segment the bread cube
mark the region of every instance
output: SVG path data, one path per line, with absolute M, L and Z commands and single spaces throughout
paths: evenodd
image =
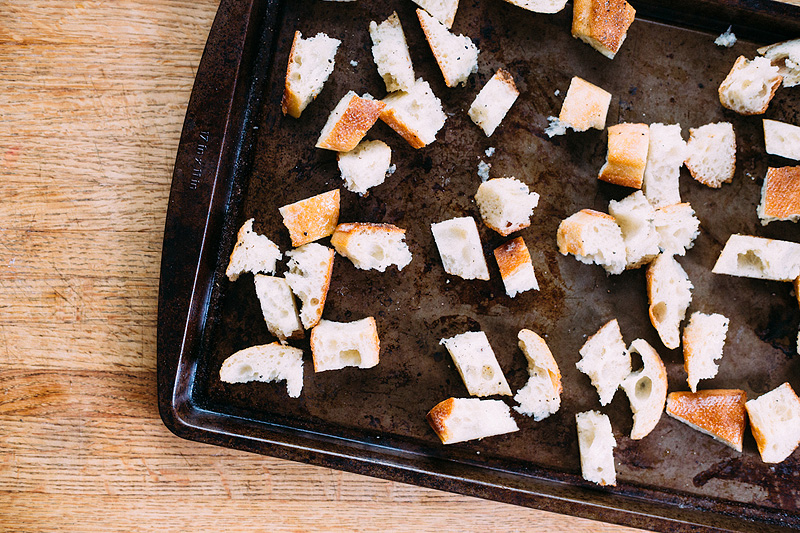
M 588 44 L 610 59 L 615 57 L 627 35 L 627 31 L 635 17 L 636 10 L 625 0 L 574 0 L 573 7 L 572 35 Z
M 522 237 L 518 237 L 494 250 L 494 255 L 498 264 L 507 295 L 513 298 L 518 294 L 532 289 L 539 290 L 538 284 L 528 249 Z
M 500 366 L 484 332 L 483 331 L 463 333 L 450 338 L 442 339 L 439 343 L 444 345 L 450 354 L 456 367 L 464 382 L 470 395 L 475 396 L 511 395 L 511 391 Z
M 763 461 L 767 463 L 779 463 L 785 460 L 800 444 L 800 400 L 788 382 L 755 399 L 746 402 L 746 407 L 750 420 L 751 429 Z
M 534 192 L 530 192 L 527 185 L 512 177 L 490 179 L 480 184 L 474 199 L 478 205 L 483 219 L 487 226 L 504 236 L 529 226 L 534 208 L 538 205 L 539 195 Z
M 286 253 L 290 259 L 287 264 L 288 268 L 285 278 L 294 293 L 301 302 L 300 319 L 306 330 L 313 327 L 320 321 L 326 300 L 331 278 L 335 253 L 333 249 L 316 243 L 309 243 Z
M 448 29 L 452 27 L 459 3 L 459 0 L 413 0 L 415 4 L 416 4 L 425 10 Z
M 703 184 L 713 188 L 719 188 L 724 183 L 732 181 L 735 172 L 736 152 L 736 138 L 732 124 L 727 122 L 721 122 L 690 129 L 690 137 L 687 143 L 687 156 L 685 163 L 693 178 Z
M 291 288 L 284 278 L 255 274 L 254 279 L 256 292 L 268 330 L 284 344 L 287 338 L 297 338 L 303 336 L 303 328 L 299 317 Z
M 378 140 L 374 141 L 363 141 L 353 150 L 338 154 L 337 159 L 340 172 L 347 189 L 362 196 L 366 195 L 369 189 L 383 183 L 391 165 L 391 148 L 384 142 Z
M 792 282 L 800 276 L 800 244 L 787 241 L 735 234 L 730 236 L 713 268 L 712 273 L 770 280 Z
M 740 114 L 747 115 L 761 114 L 766 112 L 770 102 L 782 81 L 778 67 L 771 65 L 770 60 L 763 57 L 757 57 L 751 61 L 739 55 L 728 75 L 719 87 L 718 92 L 720 101 L 723 106 Z
M 294 37 L 289 57 L 284 91 L 281 104 L 283 114 L 298 118 L 309 103 L 317 97 L 334 68 L 334 58 L 341 41 L 329 37 L 323 33 L 319 33 L 314 37 L 303 39 L 300 31 L 296 31 Z
M 371 368 L 379 364 L 379 339 L 375 320 L 372 316 L 363 319 L 346 323 L 322 320 L 312 329 L 310 337 L 310 345 L 312 352 L 315 372 L 341 369 L 346 367 Z
M 763 119 L 763 125 L 765 141 L 765 148 L 767 153 L 795 160 L 800 160 L 800 127 L 775 120 Z
M 609 485 L 616 486 L 616 474 L 613 453 L 616 443 L 608 416 L 597 411 L 589 411 L 576 414 L 576 419 L 582 475 L 585 480 L 604 486 Z
M 265 236 L 256 233 L 252 230 L 254 219 L 251 218 L 244 223 L 237 234 L 237 241 L 231 254 L 226 271 L 226 275 L 230 281 L 235 281 L 242 274 L 246 272 L 259 273 L 274 273 L 277 262 L 282 256 L 278 246 Z
M 294 247 L 298 247 L 317 240 L 332 234 L 338 222 L 340 199 L 340 193 L 338 189 L 334 190 L 305 199 L 279 208 L 284 224 L 288 230 Z
M 324 127 L 316 144 L 317 148 L 327 149 L 342 152 L 347 152 L 355 148 L 367 132 L 378 119 L 386 104 L 379 100 L 375 100 L 368 96 L 360 97 L 353 91 L 349 91 L 340 101 L 331 113 Z
M 614 184 L 641 189 L 649 145 L 649 127 L 645 124 L 637 124 L 623 123 L 608 127 L 608 150 L 607 159 L 599 174 L 598 179 Z
M 445 272 L 467 279 L 476 279 L 489 280 L 489 275 L 476 223 L 472 217 L 459 217 L 430 225 L 442 261 Z
M 500 69 L 495 74 L 479 92 L 468 111 L 469 116 L 475 124 L 482 128 L 488 138 L 492 135 L 516 100 L 519 94 L 512 76 L 506 70 Z
M 509 407 L 503 402 L 499 400 L 482 400 L 478 398 L 455 398 L 451 397 L 433 407 L 426 417 L 430 425 L 440 439 L 443 444 L 451 444 L 518 431 L 518 427 L 511 415 Z
M 387 19 L 379 24 L 374 21 L 370 22 L 369 31 L 373 45 L 372 54 L 379 73 L 384 81 L 388 93 L 399 90 L 408 90 L 414 85 L 415 79 L 413 67 L 406 39 L 397 13 L 393 12 Z
M 390 94 L 382 100 L 386 105 L 379 118 L 396 131 L 414 148 L 421 148 L 435 141 L 436 135 L 443 126 L 446 119 L 440 100 L 433 93 L 427 82 L 419 78 L 408 92 L 400 91 Z
M 412 256 L 404 239 L 406 230 L 402 229 L 390 224 L 360 223 L 346 223 L 338 225 L 331 238 L 331 243 L 338 253 L 348 258 L 357 268 L 365 270 L 373 269 L 383 272 L 390 266 L 395 265 L 400 271 L 411 262 Z
M 770 60 L 771 64 L 779 68 L 779 72 L 783 78 L 783 86 L 788 88 L 800 84 L 800 39 L 795 39 L 778 43 L 758 49 L 758 53 L 763 55 Z
M 560 407 L 560 396 L 563 389 L 561 381 L 561 373 L 553 356 L 545 341 L 538 334 L 524 328 L 518 333 L 519 346 L 527 360 L 529 378 L 525 386 L 518 391 L 513 400 L 520 404 L 513 409 L 519 413 L 528 416 L 532 416 L 534 420 L 539 421 L 557 412 Z
M 714 389 L 695 392 L 673 392 L 668 395 L 666 411 L 668 415 L 688 425 L 694 429 L 708 435 L 740 452 L 742 451 L 743 436 L 746 424 L 745 415 L 746 392 L 742 390 L 734 389 Z
M 700 222 L 697 218 L 693 209 L 689 203 L 679 203 L 658 208 L 655 212 L 654 225 L 658 236 L 660 249 L 666 254 L 683 256 L 694 244 L 695 240 L 699 234 L 699 228 Z
M 303 384 L 303 369 L 302 350 L 276 342 L 266 345 L 254 346 L 238 351 L 229 357 L 222 363 L 219 374 L 221 382 L 230 383 L 244 383 L 253 381 L 270 382 L 286 380 L 287 394 L 293 398 L 299 397 Z
M 586 340 L 579 352 L 582 357 L 576 364 L 577 368 L 591 379 L 592 385 L 596 388 L 601 405 L 609 404 L 623 381 L 631 372 L 631 359 L 624 342 L 616 319 L 612 319 Z
M 669 349 L 676 349 L 680 343 L 680 323 L 685 317 L 686 311 L 691 303 L 693 286 L 685 271 L 672 255 L 661 253 L 649 266 L 646 273 L 649 307 L 649 316 L 663 343 Z
M 800 166 L 793 167 L 768 168 L 761 192 L 761 201 L 757 209 L 757 214 L 763 226 L 774 221 L 788 221 L 797 222 L 800 218 Z
M 642 191 L 637 191 L 622 200 L 609 202 L 609 212 L 614 218 L 621 230 L 626 249 L 626 269 L 637 268 L 649 262 L 659 254 L 659 235 L 655 227 L 655 210 L 645 197 Z
M 681 135 L 681 124 L 666 125 L 659 123 L 649 125 L 650 134 L 647 160 L 643 177 L 642 190 L 650 203 L 656 208 L 669 205 L 680 203 L 679 177 L 681 168 L 686 158 L 686 144 Z
M 683 339 L 684 367 L 687 374 L 687 381 L 691 391 L 696 392 L 698 382 L 702 379 L 710 379 L 716 376 L 718 370 L 718 366 L 715 361 L 721 358 L 729 324 L 729 319 L 720 314 L 706 314 L 699 312 L 694 312 L 691 317 L 683 332 Z
M 464 85 L 471 74 L 477 71 L 478 66 L 477 61 L 479 50 L 472 40 L 468 36 L 452 34 L 446 26 L 422 9 L 417 9 L 417 14 L 420 24 L 436 61 L 443 75 L 447 87 L 454 87 L 459 84 Z
M 621 230 L 614 218 L 610 215 L 589 209 L 583 209 L 564 220 L 560 223 L 557 233 L 557 244 L 561 255 L 573 254 L 581 262 L 588 264 L 595 263 L 602 266 L 609 274 L 620 274 L 625 270 L 627 253 Z
M 551 125 L 545 132 L 551 137 L 557 134 L 565 134 L 567 126 L 575 131 L 582 132 L 592 128 L 600 130 L 604 129 L 609 105 L 612 97 L 611 93 L 576 76 L 572 78 L 568 89 L 558 118 L 550 117 Z

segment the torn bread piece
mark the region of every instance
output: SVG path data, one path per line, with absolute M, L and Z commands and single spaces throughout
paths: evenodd
M 285 253 L 290 259 L 287 264 L 288 270 L 284 277 L 301 303 L 300 317 L 303 325 L 306 329 L 312 328 L 320 321 L 326 300 L 332 272 L 335 253 L 333 249 L 316 243 L 310 243 Z
M 494 249 L 494 255 L 497 262 L 507 295 L 513 298 L 518 294 L 530 290 L 539 290 L 539 286 L 536 278 L 529 251 L 522 237 L 518 237 Z
M 800 39 L 796 39 L 778 43 L 757 49 L 758 53 L 764 56 L 770 60 L 771 64 L 779 68 L 779 72 L 783 77 L 783 86 L 788 88 L 800 84 Z
M 346 323 L 322 320 L 312 329 L 310 336 L 310 345 L 312 353 L 315 372 L 341 369 L 346 367 L 371 368 L 379 364 L 379 353 L 380 349 L 376 323 L 374 317 L 368 317 L 363 319 Z
M 518 97 L 519 93 L 512 77 L 507 71 L 500 68 L 481 90 L 476 97 L 468 111 L 468 115 L 476 125 L 482 128 L 487 137 L 491 136 L 504 118 Z
M 512 416 L 509 408 L 502 400 L 482 400 L 478 398 L 455 398 L 451 397 L 433 407 L 427 414 L 427 420 L 443 444 L 451 444 L 514 432 L 520 430 Z
M 393 92 L 399 90 L 408 90 L 414 85 L 415 79 L 413 67 L 406 39 L 397 13 L 393 12 L 387 19 L 379 24 L 372 20 L 369 25 L 369 31 L 373 45 L 372 53 L 378 72 L 381 76 L 388 92 Z
M 576 418 L 582 475 L 585 480 L 604 486 L 609 485 L 616 486 L 616 474 L 613 453 L 616 443 L 608 416 L 593 410 L 576 414 Z
M 642 190 L 650 203 L 656 208 L 681 202 L 679 187 L 680 170 L 686 158 L 686 142 L 682 139 L 680 123 L 667 125 L 659 123 L 654 123 L 649 126 L 650 135 L 647 159 L 642 182 Z
M 504 0 L 508 3 L 533 12 L 549 14 L 554 14 L 561 11 L 566 6 L 567 0 Z
M 540 421 L 558 411 L 560 407 L 560 396 L 562 392 L 561 374 L 556 362 L 547 344 L 539 335 L 528 329 L 523 329 L 518 333 L 519 346 L 527 360 L 529 378 L 525 386 L 516 393 L 513 400 L 520 404 L 513 409 L 521 414 L 533 417 L 535 421 Z
M 769 392 L 746 402 L 745 406 L 750 419 L 750 426 L 762 459 L 766 463 L 779 463 L 785 460 L 800 444 L 800 400 L 788 382 L 787 382 Z
M 579 39 L 588 44 L 610 59 L 615 57 L 627 35 L 627 31 L 635 17 L 636 10 L 625 0 L 574 0 L 573 8 L 572 36 Z
M 686 311 L 691 303 L 693 286 L 685 271 L 672 255 L 661 253 L 649 266 L 646 273 L 649 307 L 649 315 L 652 323 L 663 343 L 669 349 L 676 349 L 680 344 L 680 323 L 685 317 Z
M 582 132 L 592 128 L 600 130 L 605 128 L 606 117 L 612 94 L 576 76 L 572 78 L 558 117 L 547 117 L 551 124 L 545 131 L 549 137 L 565 134 L 568 127 L 578 132 Z
M 484 332 L 466 332 L 450 338 L 441 339 L 440 344 L 445 346 L 465 384 L 470 395 L 474 396 L 511 395 L 512 393 L 500 366 Z
M 771 100 L 782 81 L 782 77 L 779 73 L 779 67 L 771 65 L 769 58 L 757 57 L 750 61 L 743 56 L 739 56 L 728 75 L 717 90 L 721 104 L 727 108 L 743 115 L 765 114 Z
M 619 201 L 609 201 L 609 212 L 614 218 L 621 230 L 626 249 L 626 269 L 637 268 L 648 263 L 659 254 L 659 235 L 655 227 L 655 209 L 647 200 L 642 191 L 638 191 Z
M 744 390 L 730 389 L 714 389 L 695 392 L 673 392 L 668 395 L 666 411 L 668 415 L 688 425 L 692 428 L 708 435 L 740 452 L 742 451 L 743 436 L 746 424 L 745 408 L 746 394 Z
M 298 119 L 303 111 L 317 96 L 335 67 L 334 58 L 341 41 L 330 37 L 323 33 L 319 33 L 315 36 L 307 39 L 303 39 L 300 31 L 296 31 L 294 37 L 289 57 L 285 82 L 285 86 L 281 104 L 282 112 Z
M 420 77 L 408 91 L 400 91 L 390 94 L 382 100 L 386 105 L 379 118 L 401 135 L 413 148 L 419 149 L 435 141 L 437 132 L 443 127 L 446 120 L 446 116 L 442 108 L 440 99 L 434 95 L 428 83 Z
M 391 224 L 363 223 L 346 223 L 338 225 L 331 238 L 331 243 L 338 253 L 348 258 L 358 268 L 364 270 L 374 269 L 383 272 L 390 266 L 395 265 L 400 271 L 411 262 L 412 256 L 404 240 L 406 231 Z
M 287 338 L 299 338 L 303 336 L 303 328 L 300 320 L 292 291 L 287 281 L 283 278 L 271 276 L 256 274 L 254 278 L 256 292 L 265 321 L 269 332 L 277 337 L 284 345 Z
M 668 383 L 666 369 L 659 355 L 651 345 L 642 339 L 636 339 L 631 344 L 628 350 L 629 354 L 634 353 L 639 354 L 643 363 L 643 368 L 628 375 L 621 383 L 621 387 L 625 392 L 629 399 L 633 416 L 633 426 L 631 432 L 631 439 L 638 440 L 648 435 L 656 426 L 664 410 L 667 394 Z
M 287 394 L 293 398 L 299 397 L 303 386 L 303 369 L 302 350 L 275 342 L 270 344 L 254 346 L 238 351 L 229 357 L 222 363 L 219 374 L 221 382 L 232 383 L 244 383 L 253 381 L 270 382 L 286 380 Z
M 471 74 L 477 71 L 478 65 L 477 60 L 479 51 L 477 47 L 469 37 L 462 35 L 456 35 L 450 32 L 446 26 L 422 9 L 417 9 L 417 15 L 422 29 L 436 61 L 443 75 L 447 87 L 454 87 L 459 84 L 464 85 Z
M 563 255 L 572 254 L 581 262 L 588 264 L 595 263 L 602 266 L 609 274 L 620 274 L 625 270 L 627 253 L 622 233 L 614 218 L 610 215 L 589 209 L 583 209 L 564 220 L 560 223 L 557 233 L 557 241 L 559 252 Z
M 718 371 L 718 366 L 715 361 L 721 358 L 729 324 L 729 319 L 721 314 L 706 314 L 699 312 L 694 312 L 690 317 L 689 323 L 684 327 L 683 336 L 684 367 L 687 374 L 687 381 L 691 391 L 696 392 L 698 382 L 702 379 L 710 379 L 716 376 Z
M 649 146 L 649 126 L 645 124 L 623 123 L 608 127 L 608 149 L 606 161 L 599 173 L 598 179 L 618 185 L 641 189 Z
M 317 240 L 332 234 L 338 222 L 340 202 L 340 193 L 338 189 L 330 191 L 278 208 L 284 223 L 289 232 L 293 247 L 298 247 Z
M 762 225 L 775 221 L 786 221 L 797 222 L 800 218 L 800 166 L 793 167 L 768 168 L 761 193 L 761 201 L 757 209 L 757 213 Z
M 700 222 L 689 202 L 659 207 L 655 212 L 654 225 L 659 237 L 659 247 L 665 254 L 684 256 L 687 250 L 693 247 L 695 240 L 699 234 L 699 228 Z
M 580 350 L 581 359 L 576 363 L 576 367 L 590 378 L 598 393 L 600 403 L 604 406 L 610 403 L 623 381 L 631 372 L 631 362 L 630 353 L 626 348 L 617 320 L 611 319 L 593 335 L 589 337 Z
M 729 238 L 712 270 L 716 274 L 723 274 L 760 279 L 793 282 L 800 276 L 800 244 L 792 242 L 737 234 L 733 234 Z
M 763 126 L 765 142 L 765 148 L 767 153 L 780 156 L 789 159 L 800 160 L 800 127 L 790 124 L 774 120 L 763 119 Z
M 346 188 L 352 192 L 365 196 L 370 188 L 383 184 L 391 165 L 391 148 L 384 142 L 376 140 L 374 141 L 363 141 L 351 151 L 337 154 L 337 159 L 340 172 Z
M 416 4 L 425 10 L 448 29 L 452 27 L 459 3 L 459 0 L 413 0 L 415 4 Z
M 732 181 L 734 176 L 736 159 L 736 138 L 732 124 L 727 122 L 721 122 L 690 129 L 690 137 L 687 143 L 685 164 L 694 179 L 703 184 L 713 188 L 720 188 L 722 184 Z
M 386 105 L 383 101 L 373 99 L 371 96 L 360 97 L 353 91 L 349 91 L 339 102 L 331 113 L 325 125 L 315 146 L 319 148 L 343 152 L 348 152 L 356 147 L 367 132 L 378 119 Z
M 265 236 L 255 233 L 252 228 L 255 219 L 251 218 L 246 221 L 239 230 L 237 236 L 237 241 L 231 254 L 226 271 L 226 275 L 230 281 L 236 281 L 241 274 L 246 272 L 259 273 L 274 273 L 277 261 L 281 259 L 282 255 L 278 246 Z
M 466 279 L 474 279 L 489 280 L 489 274 L 476 223 L 472 217 L 458 217 L 430 225 L 434 238 L 445 272 Z
M 513 177 L 493 178 L 481 183 L 475 196 L 475 200 L 480 210 L 482 218 L 486 225 L 503 236 L 507 236 L 530 225 L 530 219 L 539 200 L 539 194 L 529 191 L 528 185 Z

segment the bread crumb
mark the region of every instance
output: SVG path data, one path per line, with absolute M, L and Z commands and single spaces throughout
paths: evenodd
M 493 147 L 488 147 L 484 152 L 487 157 L 489 157 L 493 156 L 495 152 L 495 148 Z
M 726 31 L 717 37 L 714 41 L 715 45 L 723 47 L 730 48 L 737 42 L 737 38 L 731 30 L 733 26 L 729 26 Z
M 552 116 L 548 116 L 549 126 L 545 129 L 545 133 L 551 138 L 557 135 L 565 135 L 567 130 L 568 124 L 564 123 L 558 117 Z
M 358 61 L 354 60 L 351 60 L 350 63 L 351 66 L 356 67 L 358 65 Z
M 395 173 L 396 169 L 396 164 L 391 164 L 388 168 L 386 172 L 386 176 L 388 177 Z
M 492 165 L 487 163 L 482 160 L 480 160 L 478 164 L 478 176 L 483 183 L 489 179 L 489 170 Z
M 560 97 L 560 91 L 561 90 L 557 89 L 554 92 L 554 96 L 558 97 L 559 95 Z

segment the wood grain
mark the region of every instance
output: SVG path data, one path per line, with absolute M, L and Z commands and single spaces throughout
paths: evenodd
M 616 526 L 485 501 L 186 441 L 172 436 L 158 418 L 155 395 L 157 286 L 162 234 L 174 157 L 195 72 L 218 4 L 215 0 L 21 0 L 3 3 L 0 13 L 0 260 L 0 531 L 177 531 L 260 530 L 277 531 L 381 530 L 426 531 L 634 531 Z

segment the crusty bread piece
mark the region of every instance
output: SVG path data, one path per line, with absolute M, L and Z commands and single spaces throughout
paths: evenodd
M 436 61 L 443 75 L 447 87 L 454 87 L 459 84 L 464 85 L 471 74 L 477 71 L 478 65 L 477 60 L 479 51 L 477 47 L 469 37 L 462 35 L 456 35 L 450 32 L 447 27 L 424 10 L 417 8 L 417 14 L 420 24 Z
M 779 68 L 779 72 L 783 77 L 783 87 L 791 87 L 800 84 L 800 39 L 797 39 L 778 43 L 758 49 L 758 53 L 770 59 L 771 63 Z
M 303 39 L 300 31 L 296 31 L 294 37 L 289 57 L 284 91 L 281 104 L 282 112 L 298 119 L 302 112 L 307 106 L 321 91 L 324 85 L 335 66 L 334 58 L 341 41 L 330 37 L 323 33 L 319 33 L 314 37 Z
M 290 259 L 287 264 L 289 270 L 285 275 L 286 280 L 301 303 L 300 319 L 303 325 L 307 330 L 313 327 L 320 321 L 324 307 L 330 283 L 335 253 L 333 249 L 316 243 L 309 243 L 286 253 Z
M 642 339 L 635 339 L 630 346 L 627 353 L 639 353 L 643 363 L 643 368 L 628 375 L 621 383 L 621 387 L 628 396 L 633 414 L 633 426 L 631 432 L 631 439 L 638 440 L 648 435 L 656 426 L 664 410 L 668 385 L 666 369 L 658 354 L 649 343 Z
M 482 218 L 486 225 L 503 236 L 507 236 L 530 225 L 530 218 L 539 200 L 539 194 L 530 191 L 527 185 L 513 177 L 493 178 L 481 183 L 475 196 L 475 200 L 480 210 Z
M 518 294 L 532 289 L 539 290 L 538 282 L 536 278 L 529 251 L 522 237 L 518 237 L 494 249 L 494 255 L 497 262 L 507 295 L 513 298 Z
M 525 386 L 518 391 L 513 400 L 520 405 L 513 407 L 518 413 L 528 416 L 532 416 L 534 420 L 539 421 L 557 412 L 560 407 L 560 396 L 563 389 L 561 381 L 561 374 L 556 362 L 547 344 L 539 335 L 528 329 L 523 329 L 518 334 L 519 346 L 525 356 L 528 363 L 529 378 Z
M 739 55 L 728 75 L 719 87 L 718 92 L 720 101 L 723 106 L 740 114 L 747 115 L 761 114 L 766 112 L 770 102 L 782 80 L 778 67 L 771 65 L 770 60 L 763 57 L 757 57 L 751 61 Z
M 469 116 L 475 124 L 482 128 L 488 138 L 492 135 L 514 103 L 519 95 L 519 92 L 510 73 L 500 68 L 481 90 L 476 97 L 468 111 Z
M 251 218 L 246 221 L 239 230 L 237 236 L 237 241 L 231 254 L 226 271 L 226 275 L 230 281 L 235 281 L 242 274 L 246 272 L 259 273 L 274 273 L 276 266 L 276 262 L 283 257 L 278 246 L 265 236 L 255 233 L 252 228 L 255 219 Z
M 614 58 L 626 37 L 628 29 L 635 17 L 636 10 L 625 0 L 574 0 L 573 7 L 572 35 L 588 44 L 610 59 Z
M 679 179 L 681 166 L 686 158 L 686 143 L 682 137 L 680 124 L 667 125 L 659 123 L 649 125 L 650 134 L 647 160 L 642 183 L 642 189 L 649 202 L 656 208 L 673 204 L 680 203 Z
M 601 130 L 605 128 L 605 123 L 608 109 L 612 95 L 603 89 L 576 76 L 572 78 L 558 117 L 548 117 L 551 123 L 546 132 L 549 137 L 565 134 L 567 126 L 575 131 L 582 132 L 592 128 Z
M 763 126 L 765 142 L 765 148 L 767 153 L 795 160 L 800 160 L 800 126 L 797 126 L 775 120 L 763 119 Z
M 298 247 L 317 240 L 332 234 L 338 222 L 340 202 L 340 193 L 338 189 L 330 191 L 280 207 L 279 211 L 282 216 L 284 224 L 288 230 L 294 247 Z
M 431 224 L 431 228 L 444 268 L 447 273 L 467 279 L 476 279 L 489 280 L 489 274 L 476 223 L 472 217 L 458 217 L 441 222 Z
M 379 24 L 374 21 L 370 22 L 369 31 L 373 45 L 372 53 L 378 72 L 383 79 L 388 93 L 399 90 L 408 90 L 414 85 L 415 79 L 413 67 L 406 39 L 397 13 L 393 12 L 387 19 Z
M 294 347 L 281 345 L 278 341 L 270 344 L 254 346 L 238 351 L 226 359 L 222 364 L 220 370 L 220 381 L 228 383 L 244 383 L 254 381 L 269 382 L 285 380 L 289 397 L 298 398 L 303 386 L 303 369 L 302 350 Z
M 312 352 L 315 372 L 340 369 L 346 367 L 371 368 L 379 364 L 379 356 L 380 346 L 375 319 L 371 316 L 363 319 L 346 323 L 322 320 L 312 329 L 310 337 L 310 345 Z
M 699 312 L 694 312 L 691 316 L 689 322 L 684 329 L 683 334 L 684 367 L 687 374 L 687 381 L 691 391 L 696 393 L 697 383 L 702 379 L 710 379 L 716 376 L 718 370 L 718 366 L 715 361 L 721 358 L 729 324 L 729 319 L 721 314 L 706 314 Z
M 746 409 L 750 419 L 750 426 L 762 459 L 766 463 L 779 463 L 785 460 L 800 444 L 800 400 L 787 381 L 777 388 L 754 399 L 746 402 Z
M 438 132 L 444 125 L 446 118 L 439 98 L 434 95 L 428 83 L 419 77 L 412 88 L 407 91 L 398 91 L 387 96 L 382 100 L 386 105 L 379 118 L 396 131 L 414 148 L 421 148 L 433 142 Z
M 601 485 L 616 485 L 616 474 L 613 453 L 616 443 L 608 416 L 595 410 L 575 414 L 576 418 L 582 475 L 585 480 Z
M 470 395 L 474 396 L 511 395 L 512 393 L 500 366 L 484 332 L 466 332 L 440 341 L 446 348 L 450 354 L 455 365 L 465 384 Z
M 680 343 L 680 323 L 685 317 L 686 311 L 691 303 L 693 286 L 685 271 L 672 255 L 661 253 L 649 266 L 646 273 L 649 307 L 649 316 L 663 343 L 669 349 L 676 349 Z
M 297 310 L 292 290 L 284 278 L 255 274 L 254 279 L 256 292 L 268 330 L 283 343 L 289 338 L 303 337 L 303 328 Z
M 342 152 L 348 152 L 356 147 L 367 132 L 378 119 L 386 104 L 380 100 L 376 100 L 367 95 L 360 97 L 353 91 L 349 91 L 339 102 L 330 114 L 317 142 L 315 147 Z
M 721 122 L 690 129 L 690 137 L 687 144 L 685 164 L 694 179 L 703 184 L 713 188 L 719 188 L 723 183 L 730 182 L 734 177 L 736 158 L 736 139 L 732 123 Z
M 761 279 L 792 282 L 800 276 L 800 243 L 735 234 L 729 237 L 712 271 L 713 273 Z
M 631 359 L 622 337 L 617 320 L 613 318 L 597 331 L 594 335 L 590 336 L 579 351 L 582 357 L 576 364 L 577 368 L 591 379 L 592 384 L 597 390 L 601 405 L 606 405 L 611 402 L 617 390 L 623 381 L 631 372 Z
M 391 164 L 391 148 L 384 142 L 377 140 L 373 141 L 363 141 L 351 151 L 338 154 L 337 159 L 342 178 L 347 189 L 362 196 L 366 195 L 369 189 L 383 183 Z
M 455 398 L 451 397 L 433 407 L 426 416 L 427 420 L 443 444 L 450 444 L 488 437 L 518 431 L 518 427 L 511 415 L 509 407 L 500 400 L 482 400 L 478 398 Z
M 693 247 L 695 240 L 699 234 L 699 228 L 700 222 L 689 202 L 659 207 L 655 212 L 654 225 L 659 237 L 659 246 L 663 253 L 684 256 L 687 250 Z
M 800 166 L 775 168 L 769 167 L 761 190 L 761 201 L 757 209 L 757 214 L 763 226 L 774 221 L 788 221 L 797 222 L 800 218 Z
M 331 238 L 331 243 L 338 253 L 348 258 L 357 268 L 365 270 L 373 269 L 383 272 L 391 265 L 395 265 L 400 271 L 411 262 L 412 256 L 404 239 L 406 230 L 402 229 L 390 224 L 362 223 L 345 223 L 338 225 Z
M 557 233 L 557 241 L 559 252 L 563 255 L 572 254 L 580 261 L 587 264 L 595 263 L 602 266 L 609 274 L 620 274 L 625 270 L 626 262 L 626 249 L 621 230 L 611 215 L 588 209 L 583 209 L 564 220 L 560 223 Z
M 626 249 L 626 269 L 637 268 L 649 262 L 659 254 L 659 235 L 655 227 L 655 210 L 647 200 L 642 191 L 637 191 L 622 200 L 609 202 L 609 211 L 621 229 Z
M 559 12 L 565 7 L 567 0 L 505 0 L 506 2 L 530 11 L 541 13 L 552 14 Z
M 746 392 L 742 390 L 730 389 L 713 389 L 694 392 L 673 392 L 668 395 L 666 411 L 668 415 L 713 438 L 741 452 L 744 431 L 746 426 L 745 413 Z
M 614 184 L 641 189 L 649 145 L 649 127 L 645 124 L 623 123 L 608 127 L 608 147 L 607 160 L 599 172 L 598 179 Z
M 459 0 L 413 0 L 416 4 L 427 11 L 431 15 L 444 25 L 448 29 L 452 27 L 459 3 Z

